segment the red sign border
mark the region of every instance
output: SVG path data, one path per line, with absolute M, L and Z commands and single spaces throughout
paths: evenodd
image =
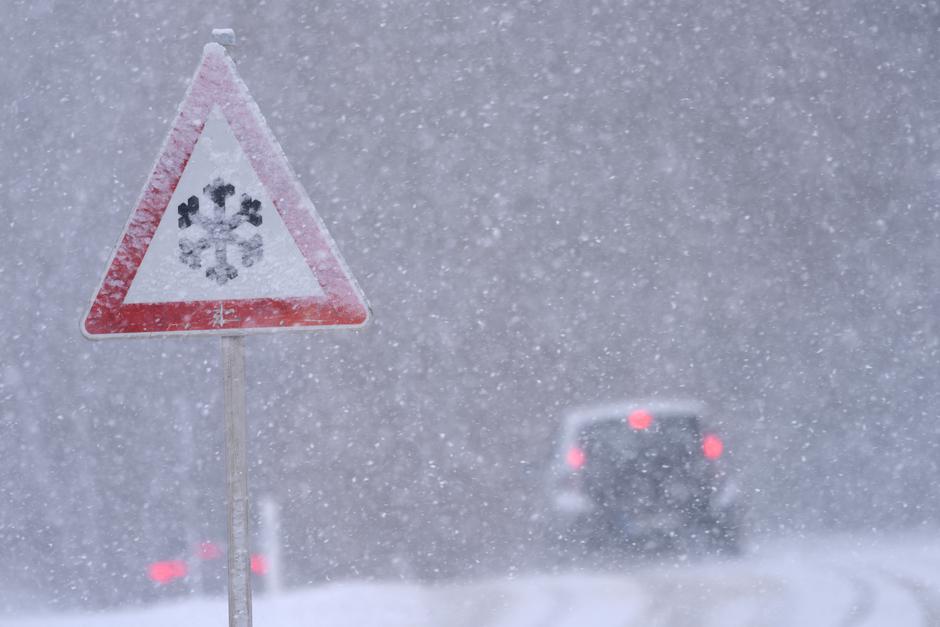
M 352 276 L 244 83 L 239 77 L 234 64 L 220 44 L 206 44 L 203 56 L 147 183 L 127 223 L 82 324 L 82 333 L 91 340 L 111 337 L 189 334 L 238 335 L 252 332 L 360 327 L 368 323 L 371 313 L 364 296 Z M 242 146 L 252 146 L 245 153 L 302 254 L 320 284 L 326 297 L 271 298 L 124 304 L 124 300 L 211 111 L 217 105 Z

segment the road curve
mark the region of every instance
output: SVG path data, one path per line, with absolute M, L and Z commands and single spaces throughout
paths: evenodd
M 901 540 L 839 537 L 759 546 L 743 558 L 688 562 L 668 558 L 658 563 L 625 563 L 605 568 L 603 572 L 574 569 L 564 574 L 531 576 L 436 588 L 428 594 L 429 624 L 451 627 L 790 627 L 940 627 L 940 538 L 924 534 Z

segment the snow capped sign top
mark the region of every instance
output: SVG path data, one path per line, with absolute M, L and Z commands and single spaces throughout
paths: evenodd
M 364 325 L 370 315 L 365 300 L 328 233 L 222 45 L 208 44 L 149 180 L 125 228 L 82 326 L 88 338 L 179 333 L 242 333 L 251 331 Z

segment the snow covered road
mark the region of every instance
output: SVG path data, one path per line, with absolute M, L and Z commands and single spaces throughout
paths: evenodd
M 902 627 L 911 626 L 940 627 L 940 540 L 922 537 L 901 543 L 862 544 L 848 540 L 817 541 L 800 546 L 771 546 L 745 558 L 688 565 L 644 566 L 627 575 L 586 573 L 536 577 L 437 590 L 429 625 L 516 627 L 569 627 L 589 625 L 595 627 Z
M 254 623 L 260 627 L 621 627 L 875 627 L 940 626 L 940 538 L 924 535 L 897 540 L 829 539 L 760 547 L 741 559 L 685 564 L 645 564 L 602 573 L 572 572 L 438 586 L 404 584 L 350 583 L 297 591 L 275 598 L 257 598 Z M 52 615 L 0 620 L 0 625 L 11 627 L 152 627 L 170 625 L 226 625 L 225 599 L 189 600 L 147 608 L 92 615 Z

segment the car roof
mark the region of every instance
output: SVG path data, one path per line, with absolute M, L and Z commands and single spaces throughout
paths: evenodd
M 579 406 L 572 408 L 565 412 L 562 432 L 563 441 L 571 441 L 578 432 L 585 426 L 591 423 L 626 416 L 640 408 L 651 413 L 658 419 L 664 419 L 693 416 L 701 417 L 705 410 L 705 404 L 699 401 L 687 399 L 652 399 L 650 400 L 628 400 Z

